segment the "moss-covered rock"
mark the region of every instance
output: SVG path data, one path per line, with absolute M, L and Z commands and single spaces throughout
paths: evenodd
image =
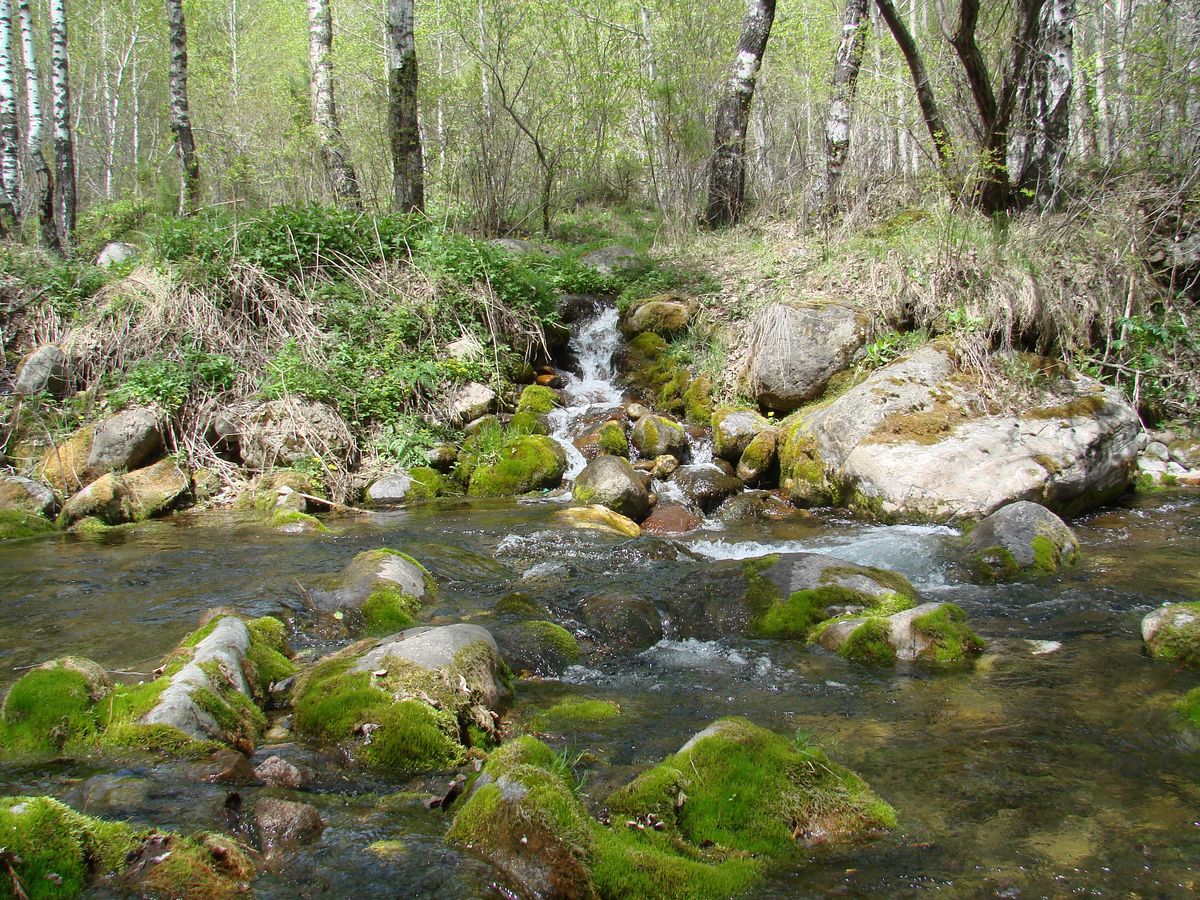
M 557 442 L 545 435 L 521 435 L 507 441 L 500 449 L 495 459 L 481 462 L 472 468 L 469 477 L 468 495 L 476 497 L 496 497 L 515 496 L 536 490 L 554 488 L 560 484 L 566 469 L 565 452 Z
M 474 735 L 491 740 L 498 716 L 510 694 L 507 671 L 489 632 L 479 626 L 461 625 L 412 629 L 385 640 L 360 642 L 320 662 L 296 687 L 294 724 L 297 734 L 320 743 L 339 744 L 362 763 L 397 774 L 409 774 L 461 764 Z
M 621 716 L 621 709 L 618 703 L 609 700 L 578 698 L 569 698 L 535 714 L 528 721 L 528 727 L 541 731 L 574 731 L 599 725 Z
M 624 428 L 616 422 L 609 421 L 604 423 L 600 428 L 597 437 L 597 444 L 601 453 L 621 457 L 628 458 L 630 454 L 630 448 L 629 441 Z
M 665 454 L 669 454 L 679 459 L 687 458 L 689 451 L 689 444 L 686 433 L 679 423 L 662 416 L 648 415 L 638 419 L 633 428 L 632 442 L 643 458 L 654 459 Z
M 378 506 L 384 506 L 433 500 L 446 491 L 445 478 L 431 467 L 418 466 L 407 470 L 397 469 L 375 480 L 365 491 L 365 500 Z
M 647 331 L 666 336 L 674 335 L 686 330 L 696 309 L 695 303 L 675 294 L 666 294 L 647 298 L 628 312 L 623 321 L 621 327 L 624 334 L 630 337 Z
M 626 458 L 605 455 L 592 460 L 577 477 L 573 489 L 573 498 L 577 504 L 589 506 L 604 506 L 636 522 L 643 520 L 650 510 L 649 494 L 641 477 Z
M 547 621 L 526 621 L 503 629 L 498 633 L 505 657 L 515 670 L 532 672 L 539 675 L 552 676 L 560 674 L 567 668 L 580 661 L 581 653 L 578 642 L 572 634 L 557 624 Z
M 1200 667 L 1200 602 L 1187 602 L 1164 605 L 1144 617 L 1141 627 L 1143 639 L 1150 654 L 1156 659 Z
M 525 387 L 521 394 L 516 407 L 516 414 L 528 413 L 537 416 L 545 416 L 561 405 L 561 399 L 558 392 L 550 388 L 534 384 Z
M 336 580 L 331 590 L 313 592 L 310 597 L 314 606 L 323 617 L 326 630 L 354 635 L 386 636 L 413 627 L 424 608 L 435 601 L 438 591 L 436 579 L 420 562 L 407 554 L 391 548 L 360 552 Z
M 1200 686 L 1188 692 L 1176 705 L 1176 709 L 1188 724 L 1193 728 L 1200 732 Z
M 773 556 L 747 561 L 743 568 L 747 580 L 746 607 L 749 618 L 746 632 L 755 637 L 801 640 L 809 639 L 822 623 L 840 616 L 852 616 L 868 611 L 874 614 L 889 614 L 916 606 L 918 594 L 912 584 L 899 574 L 876 568 L 859 566 L 819 554 L 791 554 L 785 557 Z
M 985 582 L 1010 580 L 1023 574 L 1047 575 L 1076 561 L 1079 555 L 1078 542 L 1070 529 L 1058 516 L 1036 503 L 1022 501 L 1003 507 L 972 528 L 966 547 L 969 566 L 976 579 Z
M 770 426 L 770 422 L 754 409 L 723 407 L 714 412 L 711 417 L 714 445 L 714 455 L 736 464 L 755 436 Z
M 887 666 L 900 661 L 917 661 L 939 663 L 959 662 L 985 649 L 986 644 L 967 624 L 965 613 L 957 605 L 942 603 L 927 603 L 916 607 L 889 613 L 887 609 L 872 610 L 865 615 L 844 616 L 821 625 L 812 634 L 812 638 L 842 656 L 862 663 Z
M 583 506 L 561 510 L 555 514 L 554 519 L 570 527 L 588 530 L 594 530 L 625 537 L 635 538 L 641 536 L 641 527 L 631 519 L 602 505 Z
M 816 441 L 809 430 L 805 415 L 798 413 L 787 419 L 781 424 L 777 439 L 777 451 L 780 474 L 780 484 L 794 504 L 805 507 L 820 506 L 835 502 L 840 493 L 830 476 L 829 468 L 822 456 Z
M 737 464 L 736 475 L 744 482 L 751 484 L 760 484 L 777 480 L 777 443 L 778 433 L 775 428 L 768 428 L 759 432 L 746 447 Z
M 0 510 L 0 540 L 7 540 L 33 537 L 55 531 L 54 523 L 40 515 L 19 510 Z

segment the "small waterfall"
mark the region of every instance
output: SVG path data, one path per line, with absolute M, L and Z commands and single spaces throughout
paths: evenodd
M 580 363 L 580 375 L 569 378 L 561 394 L 564 405 L 548 415 L 552 437 L 563 446 L 568 458 L 567 478 L 572 480 L 586 467 L 586 460 L 571 441 L 597 416 L 620 407 L 623 401 L 623 391 L 615 383 L 616 374 L 613 364 L 613 356 L 620 344 L 621 336 L 618 325 L 620 316 L 615 306 L 605 306 L 591 318 L 581 321 L 569 347 Z

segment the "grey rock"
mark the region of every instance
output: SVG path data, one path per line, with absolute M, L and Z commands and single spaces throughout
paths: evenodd
M 583 256 L 579 261 L 584 265 L 595 269 L 603 275 L 609 276 L 638 269 L 646 264 L 645 258 L 636 251 L 630 248 L 618 245 L 603 248 Z
M 976 525 L 972 531 L 967 546 L 967 552 L 978 575 L 988 579 L 1006 579 L 1031 570 L 1046 574 L 1072 562 L 1078 557 L 1079 545 L 1071 529 L 1055 514 L 1041 505 L 1028 501 L 1019 501 L 1003 507 Z M 1039 555 L 1037 544 L 1040 539 L 1044 544 Z M 1012 571 L 1014 562 L 1019 571 Z
M 465 385 L 455 393 L 449 402 L 449 414 L 452 422 L 456 425 L 461 426 L 479 419 L 484 416 L 497 411 L 498 397 L 495 391 L 485 385 L 473 382 Z
M 19 366 L 16 374 L 15 393 L 24 397 L 46 391 L 57 397 L 65 396 L 68 383 L 68 359 L 61 349 L 53 345 L 44 345 L 34 350 Z
M 255 802 L 254 821 L 262 849 L 269 856 L 278 850 L 314 840 L 319 837 L 325 826 L 317 809 L 313 805 L 268 797 L 261 797 Z
M 95 260 L 95 265 L 100 268 L 106 269 L 113 266 L 136 260 L 140 253 L 139 249 L 135 246 L 121 241 L 114 241 L 105 245 Z
M 152 461 L 162 451 L 162 437 L 158 412 L 147 408 L 135 408 L 122 411 L 102 421 L 95 426 L 91 447 L 87 461 L 88 470 L 95 473 L 107 471 L 137 469 Z
M 52 517 L 58 506 L 57 498 L 53 490 L 47 486 L 31 479 L 20 476 L 0 475 L 0 510 L 13 510 Z
M 576 479 L 573 494 L 575 500 L 580 503 L 603 505 L 638 523 L 645 518 L 650 509 L 649 495 L 644 483 L 627 459 L 615 456 L 603 455 L 591 461 Z
M 561 251 L 551 245 L 527 240 L 508 238 L 501 238 L 490 241 L 491 244 L 513 255 L 522 255 L 539 254 L 550 257 L 558 257 L 562 255 Z
M 240 449 L 244 465 L 253 471 L 263 471 L 276 467 L 284 467 L 316 457 L 348 463 L 356 456 L 356 447 L 348 426 L 337 412 L 325 404 L 299 400 L 277 400 L 262 404 L 250 412 L 243 421 Z
M 770 425 L 769 421 L 755 410 L 722 408 L 714 412 L 711 420 L 714 444 L 714 455 L 736 464 L 753 439 Z
M 690 502 L 705 513 L 712 511 L 725 500 L 743 489 L 743 482 L 735 476 L 730 476 L 714 466 L 702 465 L 682 466 L 673 474 L 672 481 L 679 487 Z
M 399 504 L 405 501 L 411 489 L 413 480 L 406 470 L 395 470 L 372 482 L 365 492 L 366 499 L 373 504 L 380 505 Z
M 1156 441 L 1149 442 L 1143 451 L 1146 456 L 1157 460 L 1166 461 L 1169 459 L 1169 450 L 1166 444 Z
M 681 460 L 689 455 L 689 443 L 687 435 L 683 427 L 672 419 L 657 415 L 648 415 L 637 418 L 632 431 L 632 442 L 642 456 L 649 459 L 655 459 L 665 454 L 669 454 Z
M 752 350 L 747 369 L 747 383 L 754 399 L 766 408 L 781 412 L 788 412 L 819 396 L 833 375 L 849 367 L 856 352 L 865 344 L 869 321 L 860 311 L 837 305 L 812 306 L 775 304 L 762 312 L 757 323 L 759 338 Z
M 913 625 L 914 620 L 942 609 L 946 604 L 931 602 L 889 616 L 884 619 L 888 625 L 888 642 L 896 653 L 896 658 L 901 661 L 912 661 L 931 658 L 936 646 L 936 640 Z M 841 647 L 866 620 L 862 618 L 853 618 L 835 622 L 820 633 L 819 642 L 824 648 L 835 651 Z

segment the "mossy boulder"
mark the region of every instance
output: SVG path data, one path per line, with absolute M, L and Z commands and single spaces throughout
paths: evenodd
M 639 418 L 633 427 L 632 442 L 642 457 L 653 459 L 665 454 L 669 454 L 681 460 L 689 456 L 689 444 L 686 432 L 678 422 L 662 416 L 649 415 Z
M 581 660 L 581 651 L 577 639 L 566 629 L 555 623 L 547 621 L 526 621 L 505 627 L 497 632 L 505 658 L 516 672 L 527 671 L 542 676 L 556 676 Z
M 696 899 L 744 894 L 774 865 L 800 865 L 803 845 L 857 843 L 895 825 L 895 813 L 857 776 L 828 759 L 820 750 L 784 738 L 741 719 L 724 719 L 695 736 L 680 751 L 608 797 L 611 825 L 603 825 L 590 817 L 577 795 L 573 776 L 553 750 L 531 737 L 517 738 L 492 754 L 453 823 L 447 838 L 485 857 L 519 885 L 524 895 L 646 900 L 666 897 Z
M 307 472 L 284 468 L 279 468 L 254 477 L 236 500 L 236 509 L 251 510 L 268 517 L 279 511 L 310 513 L 327 508 L 327 504 L 320 501 L 326 495 L 326 488 L 320 479 Z
M 761 484 L 777 480 L 777 452 L 778 430 L 772 427 L 760 431 L 747 446 L 737 463 L 736 474 L 739 479 L 749 484 Z
M 736 464 L 755 436 L 770 426 L 770 422 L 753 409 L 723 407 L 715 411 L 711 417 L 714 445 L 714 455 Z
M 527 413 L 538 417 L 547 415 L 560 406 L 562 402 L 558 391 L 551 388 L 534 384 L 524 388 L 517 402 L 516 410 L 517 414 Z
M 359 642 L 318 663 L 295 688 L 294 728 L 299 735 L 319 743 L 339 745 L 361 763 L 400 775 L 452 767 L 462 762 L 469 747 L 493 741 L 499 713 L 510 696 L 509 675 L 490 632 L 476 625 L 457 624 L 433 628 L 415 628 L 381 640 Z
M 576 503 L 589 506 L 598 505 L 606 507 L 635 522 L 642 521 L 650 511 L 650 498 L 644 482 L 628 460 L 617 456 L 603 455 L 591 461 L 577 477 L 573 489 L 573 497 Z
M 418 560 L 391 547 L 358 553 L 328 591 L 312 591 L 311 598 L 316 611 L 325 617 L 325 626 L 357 636 L 386 636 L 413 627 L 423 609 L 435 601 L 438 591 L 436 579 Z
M 625 537 L 635 538 L 641 536 L 641 527 L 631 519 L 602 505 L 592 505 L 561 510 L 554 515 L 555 520 L 569 527 L 587 530 L 594 530 Z
M 385 506 L 433 500 L 446 491 L 444 477 L 431 467 L 414 467 L 410 469 L 395 469 L 372 482 L 365 491 L 365 500 L 376 506 Z
M 630 447 L 628 437 L 624 428 L 617 422 L 609 421 L 600 426 L 597 438 L 597 442 L 600 452 L 605 454 L 628 458 L 630 454 Z
M 1041 505 L 1026 500 L 1005 506 L 976 525 L 971 531 L 966 548 L 970 568 L 976 578 L 985 582 L 1010 580 L 1023 574 L 1049 574 L 1075 562 L 1079 555 L 1078 542 L 1071 530 L 1059 517 Z
M 818 626 L 830 619 L 871 611 L 888 614 L 917 606 L 918 594 L 909 581 L 899 574 L 876 568 L 860 566 L 824 555 L 804 553 L 765 557 L 747 561 L 743 566 L 747 584 L 745 602 L 748 618 L 747 633 L 756 637 L 782 639 L 807 640 Z
M 675 335 L 687 329 L 695 312 L 695 304 L 677 295 L 669 294 L 647 298 L 640 303 L 625 316 L 621 326 L 623 334 L 631 336 L 645 332 L 652 332 L 665 336 Z
M 0 512 L 19 512 L 46 517 L 52 516 L 58 508 L 58 500 L 53 490 L 47 486 L 31 479 L 12 475 L 0 475 Z
M 190 495 L 191 483 L 189 478 L 173 459 L 165 459 L 148 467 L 124 474 L 108 473 L 100 476 L 65 502 L 58 519 L 60 526 L 69 526 L 82 519 L 95 518 L 108 525 L 116 525 L 143 520 L 168 512 L 184 501 Z
M 35 470 L 36 479 L 49 485 L 61 496 L 70 496 L 95 478 L 88 467 L 88 457 L 91 450 L 94 428 L 90 425 L 77 430 L 65 440 L 49 448 L 38 463 Z
M 561 445 L 548 436 L 531 434 L 512 437 L 500 448 L 495 458 L 479 462 L 473 466 L 469 475 L 468 494 L 474 497 L 496 497 L 515 496 L 533 491 L 554 488 L 560 484 L 566 469 L 566 455 Z
M 1148 650 L 1154 658 L 1200 668 L 1200 602 L 1184 602 L 1164 605 L 1145 616 L 1141 625 L 1142 636 Z
M 944 663 L 961 661 L 985 649 L 985 643 L 967 625 L 965 613 L 957 605 L 942 603 L 927 603 L 884 616 L 885 610 L 876 610 L 864 616 L 844 616 L 818 627 L 813 635 L 824 647 L 856 661 L 876 665 L 891 665 L 899 661 L 918 661 Z
M 155 830 L 138 830 L 124 822 L 111 822 L 78 813 L 59 801 L 46 797 L 0 797 L 0 843 L 7 853 L 6 896 L 23 896 L 29 900 L 77 898 L 94 887 L 149 896 L 223 898 L 245 893 L 255 871 L 244 849 L 232 839 L 219 835 L 199 834 L 188 838 Z
M 557 732 L 578 731 L 596 727 L 621 716 L 622 712 L 619 703 L 609 700 L 572 697 L 564 700 L 546 709 L 534 713 L 526 722 L 526 727 L 534 730 Z

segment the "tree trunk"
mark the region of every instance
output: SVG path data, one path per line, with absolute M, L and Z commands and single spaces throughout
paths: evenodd
M 736 224 L 740 219 L 744 206 L 745 178 L 745 150 L 748 121 L 758 74 L 769 37 L 775 14 L 776 0 L 749 0 L 747 14 L 743 22 L 735 59 L 724 96 L 719 101 L 715 116 L 714 144 L 709 170 L 708 203 L 701 219 L 706 226 L 713 228 Z
M 1036 46 L 1032 49 L 1033 59 L 1018 93 L 1019 114 L 1009 139 L 1008 168 L 1011 180 L 1018 191 L 1016 198 L 1018 205 L 1034 204 L 1042 211 L 1052 210 L 1058 203 L 1064 165 L 1069 146 L 1073 81 L 1073 25 L 1075 14 L 1075 0 L 1047 0 L 1040 13 Z
M 49 248 L 57 252 L 62 250 L 55 221 L 54 181 L 43 150 L 44 117 L 41 104 L 40 91 L 41 85 L 37 62 L 36 45 L 31 8 L 28 0 L 18 0 L 17 8 L 19 12 L 25 74 L 27 118 L 26 145 L 30 160 L 37 202 L 40 230 L 44 241 Z
M 308 0 L 309 42 L 309 54 L 311 70 L 311 97 L 313 121 L 327 175 L 336 202 L 349 204 L 357 209 L 360 204 L 360 192 L 355 172 L 349 160 L 348 150 L 342 133 L 335 103 L 332 58 L 332 20 L 329 0 Z
M 66 0 L 50 0 L 51 26 L 51 79 L 53 110 L 53 137 L 57 190 L 55 194 L 56 214 L 60 244 L 64 250 L 70 247 L 75 227 L 76 215 L 76 178 L 72 129 Z
M 19 140 L 14 63 L 13 21 L 11 0 L 0 0 L 0 237 L 19 224 L 20 212 L 20 187 Z
M 832 91 L 825 132 L 826 167 L 818 199 L 826 217 L 833 212 L 836 202 L 836 191 L 850 147 L 850 128 L 853 105 L 867 37 L 869 23 L 867 18 L 868 0 L 846 0 L 841 40 L 836 53 L 831 85 Z
M 183 8 L 183 0 L 166 0 L 170 50 L 170 66 L 168 86 L 171 126 L 174 135 L 181 176 L 179 204 L 179 215 L 189 215 L 198 208 L 200 201 L 200 169 L 190 116 L 188 96 L 188 61 L 186 27 Z
M 417 92 L 418 72 L 414 33 L 414 0 L 386 0 L 386 50 L 388 74 L 388 124 L 393 167 L 394 206 L 401 212 L 423 211 L 425 206 L 422 149 L 418 120 Z
M 948 160 L 952 146 L 951 138 L 938 107 L 929 75 L 915 41 L 891 0 L 876 0 L 878 8 L 899 47 L 912 76 L 914 87 L 927 129 L 930 134 L 939 163 L 944 165 Z

